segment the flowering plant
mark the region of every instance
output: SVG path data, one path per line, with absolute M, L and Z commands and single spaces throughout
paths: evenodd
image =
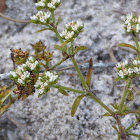
M 53 66 L 50 65 L 51 59 L 52 61 L 53 51 L 51 54 L 49 50 L 46 51 L 46 46 L 40 41 L 34 45 L 32 45 L 35 50 L 35 54 L 33 56 L 29 56 L 29 52 L 24 52 L 20 49 L 12 50 L 12 59 L 14 66 L 14 71 L 10 72 L 10 78 L 14 81 L 12 86 L 15 85 L 17 86 L 12 90 L 7 94 L 6 99 L 4 94 L 0 94 L 3 96 L 2 103 L 12 94 L 12 91 L 16 94 L 18 99 L 24 99 L 35 92 L 37 92 L 39 97 L 49 92 L 50 88 L 56 88 L 64 95 L 68 96 L 68 93 L 65 91 L 70 91 L 82 94 L 76 98 L 73 104 L 71 111 L 71 116 L 73 117 L 81 101 L 84 97 L 89 96 L 102 106 L 107 112 L 104 116 L 112 116 L 117 123 L 118 127 L 114 126 L 113 127 L 117 132 L 118 136 L 118 140 L 122 139 L 125 140 L 130 136 L 134 136 L 140 138 L 140 134 L 129 133 L 129 130 L 135 126 L 140 122 L 140 109 L 136 110 L 132 110 L 127 106 L 126 102 L 127 96 L 131 96 L 131 100 L 133 100 L 133 94 L 130 89 L 133 79 L 140 76 L 140 49 L 138 41 L 137 36 L 140 32 L 139 25 L 140 24 L 139 17 L 133 14 L 128 15 L 124 23 L 125 25 L 126 32 L 133 35 L 135 40 L 136 46 L 124 43 L 118 44 L 121 46 L 128 47 L 136 51 L 137 55 L 137 59 L 136 57 L 130 65 L 128 61 L 121 62 L 116 65 L 118 72 L 118 78 L 115 80 L 125 80 L 127 84 L 123 95 L 120 104 L 112 104 L 114 109 L 111 109 L 102 102 L 90 89 L 92 74 L 93 61 L 90 59 L 88 72 L 86 81 L 81 72 L 75 59 L 75 56 L 78 51 L 88 49 L 84 46 L 80 46 L 75 48 L 73 44 L 76 37 L 82 32 L 83 32 L 84 26 L 82 22 L 78 20 L 79 21 L 73 21 L 67 24 L 66 25 L 66 29 L 61 33 L 59 33 L 57 27 L 60 22 L 60 18 L 56 19 L 54 12 L 61 4 L 60 0 L 40 0 L 35 4 L 38 10 L 47 8 L 48 12 L 40 11 L 35 15 L 31 16 L 31 22 L 38 24 L 44 25 L 47 27 L 40 31 L 49 30 L 54 32 L 62 45 L 55 45 L 54 48 L 60 50 L 63 56 L 62 60 Z M 61 72 L 55 73 L 52 71 L 58 66 L 68 59 L 71 59 L 79 76 L 83 86 L 84 90 L 80 90 L 67 87 L 58 84 L 60 75 L 61 77 Z M 134 113 L 137 121 L 133 124 L 126 128 L 122 125 L 121 118 L 129 113 Z M 70 47 L 67 46 L 70 44 Z

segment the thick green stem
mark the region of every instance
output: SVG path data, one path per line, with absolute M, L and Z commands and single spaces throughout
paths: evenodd
M 83 94 L 87 93 L 84 91 L 79 90 L 67 87 L 59 85 L 55 85 L 57 84 L 53 85 L 53 87 L 58 88 L 62 88 L 66 90 L 78 93 Z
M 127 85 L 126 89 L 122 97 L 121 102 L 119 108 L 119 113 L 121 113 L 123 108 L 123 106 L 126 100 L 127 94 L 128 96 L 128 91 L 130 87 L 132 80 L 133 79 L 129 79 Z
M 115 118 L 117 122 L 119 129 L 122 140 L 127 140 L 127 137 L 124 130 L 123 125 L 122 125 L 120 120 L 118 116 L 116 114 Z
M 73 58 L 75 57 L 71 57 L 72 60 L 75 67 L 80 78 L 83 85 L 87 92 L 88 90 L 89 92 L 89 88 L 85 81 L 85 80 L 79 68 L 75 59 Z

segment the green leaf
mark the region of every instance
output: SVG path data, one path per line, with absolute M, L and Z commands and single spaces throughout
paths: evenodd
M 49 28 L 46 28 L 42 29 L 36 32 L 41 32 L 47 30 L 49 30 Z
M 59 17 L 57 22 L 56 25 L 57 27 L 59 23 L 60 23 L 61 19 L 61 18 L 62 17 Z
M 85 50 L 89 48 L 85 46 L 79 46 L 81 47 L 78 47 L 75 49 L 75 53 L 79 52 L 81 50 Z
M 137 49 L 132 45 L 124 43 L 119 44 L 120 47 L 128 47 L 132 49 L 137 51 Z
M 70 96 L 69 95 L 64 89 L 60 88 L 58 88 L 59 92 L 66 96 Z
M 62 71 L 59 71 L 57 74 L 59 77 L 62 73 Z
M 116 130 L 119 135 L 119 132 L 116 126 L 113 125 L 112 127 Z
M 82 96 L 78 96 L 75 100 L 72 107 L 71 112 L 71 116 L 73 117 L 76 112 L 77 109 L 81 101 L 86 95 L 80 95 Z
M 101 116 L 111 116 L 111 114 L 109 113 L 105 113 L 105 114 Z
M 63 52 L 66 52 L 67 51 L 67 47 L 62 47 L 58 45 L 55 45 L 54 48 L 59 50 Z
M 130 89 L 128 92 L 128 99 L 129 101 L 133 101 L 134 100 L 134 96 L 132 91 Z
M 126 134 L 129 135 L 134 136 L 140 138 L 140 135 L 133 133 L 128 133 L 130 134 Z
M 134 38 L 136 44 L 137 50 L 138 53 L 139 51 L 140 47 L 139 49 L 139 44 L 137 38 Z
M 86 82 L 89 88 L 90 88 L 91 80 L 92 76 L 92 72 L 93 62 L 91 57 L 89 64 L 89 67 L 87 77 L 87 81 Z
M 122 80 L 121 77 L 117 77 L 114 81 L 118 81 Z
M 117 110 L 119 109 L 119 104 L 114 104 L 116 105 L 111 104 L 113 106 L 111 107 L 115 107 L 113 108 Z

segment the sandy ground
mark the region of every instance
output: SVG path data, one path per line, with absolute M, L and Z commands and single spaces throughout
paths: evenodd
M 0 120 L 0 126 L 1 130 L 0 135 L 0 140 L 69 140 L 72 138 L 75 140 L 113 140 L 117 139 L 117 134 L 111 126 L 116 124 L 111 117 L 101 117 L 106 111 L 99 106 L 95 101 L 87 97 L 83 99 L 73 119 L 70 114 L 71 106 L 78 94 L 69 92 L 69 97 L 65 97 L 59 93 L 56 89 L 52 89 L 47 95 L 39 99 L 34 96 L 31 96 L 24 101 L 17 101 Z M 126 34 L 123 25 L 123 21 L 127 13 L 135 12 L 140 14 L 140 0 L 134 0 L 130 1 L 122 0 L 116 0 L 112 1 L 106 0 L 70 0 L 66 1 L 63 0 L 62 5 L 56 12 L 57 17 L 62 17 L 59 33 L 63 31 L 64 25 L 72 20 L 81 19 L 85 25 L 85 31 L 75 40 L 75 45 L 84 45 L 88 47 L 88 50 L 77 54 L 76 59 L 79 62 L 94 57 L 94 63 L 100 63 L 98 62 L 108 63 L 112 62 L 109 53 L 108 48 L 112 49 L 117 61 L 127 60 L 131 60 L 135 57 L 135 53 L 118 47 L 118 44 L 123 42 L 127 43 L 134 44 L 132 36 Z M 10 59 L 10 48 L 21 48 L 25 50 L 31 49 L 30 54 L 34 53 L 30 44 L 36 43 L 37 41 L 42 40 L 52 52 L 54 50 L 53 46 L 60 43 L 54 34 L 49 31 L 39 33 L 35 33 L 42 28 L 40 25 L 30 24 L 25 25 L 25 24 L 16 23 L 7 20 L 0 17 L 0 73 L 9 72 L 12 68 L 12 62 Z M 110 106 L 110 103 L 115 103 L 120 101 L 124 84 L 125 83 L 120 83 L 114 82 L 114 78 L 117 77 L 116 71 L 112 68 L 106 69 L 94 69 L 92 84 L 91 88 L 95 91 L 97 96 L 107 105 Z M 33 0 L 7 0 L 6 4 L 7 8 L 5 12 L 7 16 L 19 19 L 27 19 L 36 12 L 36 9 Z M 79 79 L 74 69 L 65 71 L 60 80 L 59 83 L 65 86 L 73 87 L 78 89 L 82 89 Z M 127 127 L 135 120 L 133 115 L 127 115 L 123 120 L 123 124 Z M 55 50 L 53 64 L 57 63 L 61 58 L 62 56 L 59 51 Z M 136 130 L 132 130 L 139 134 L 140 132 L 140 126 L 138 126 Z M 137 104 L 134 106 L 140 105 L 140 100 L 137 100 Z M 69 59 L 65 64 L 72 64 Z M 85 77 L 87 70 L 82 70 Z M 130 137 L 129 140 L 137 140 L 133 137 Z M 139 81 L 135 82 L 139 85 Z

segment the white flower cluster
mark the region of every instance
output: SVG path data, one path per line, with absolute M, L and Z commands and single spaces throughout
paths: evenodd
M 45 5 L 45 0 L 42 0 L 37 3 L 34 4 L 38 7 L 44 7 Z
M 42 0 L 34 4 L 38 7 L 40 7 L 44 8 L 46 6 L 52 10 L 56 9 L 58 6 L 59 8 L 59 6 L 61 2 L 60 0 L 52 0 L 48 2 L 46 0 Z
M 133 32 L 135 32 L 137 35 L 140 31 L 140 15 L 139 17 L 131 13 L 132 14 L 128 14 L 126 17 L 124 24 L 125 24 L 125 28 L 128 33 Z
M 84 27 L 83 23 L 80 21 L 73 21 L 70 23 L 66 24 L 66 28 L 60 35 L 61 37 L 67 40 L 72 38 L 78 36 L 79 33 L 82 32 L 82 31 Z
M 25 64 L 20 65 L 17 67 L 15 71 L 10 71 L 10 73 L 12 77 L 11 78 L 15 80 L 20 84 L 25 84 L 25 82 L 26 80 L 31 78 L 30 73 L 27 69 L 33 70 L 39 66 L 39 65 L 38 61 L 36 61 L 31 57 L 29 57 Z
M 22 64 L 26 67 L 27 66 L 30 70 L 34 70 L 39 64 L 39 62 L 38 61 L 33 59 L 33 57 L 29 57 L 25 64 Z
M 10 71 L 10 74 L 16 79 L 19 84 L 24 84 L 26 79 L 30 78 L 30 73 L 29 72 L 24 70 L 24 66 L 22 65 L 21 65 L 17 67 L 16 71 Z
M 56 9 L 56 5 L 60 4 L 62 2 L 59 0 L 51 0 L 51 2 L 47 4 L 48 7 L 52 9 Z
M 131 67 L 129 67 L 128 61 L 126 61 L 116 64 L 116 68 L 118 69 L 118 76 L 122 78 L 123 79 L 133 76 L 138 75 L 140 75 L 140 60 L 134 60 L 132 63 Z
M 51 14 L 52 13 L 48 12 L 47 13 L 42 11 L 38 11 L 38 13 L 37 14 L 32 16 L 31 18 L 30 16 L 31 20 L 35 21 L 39 21 L 43 23 L 48 23 L 50 18 Z
M 52 82 L 56 80 L 58 77 L 58 75 L 56 75 L 51 72 L 47 71 L 48 72 L 45 72 L 43 76 L 38 78 L 38 79 L 35 85 L 34 86 L 39 94 L 42 94 L 46 91 L 44 91 L 47 86 Z

